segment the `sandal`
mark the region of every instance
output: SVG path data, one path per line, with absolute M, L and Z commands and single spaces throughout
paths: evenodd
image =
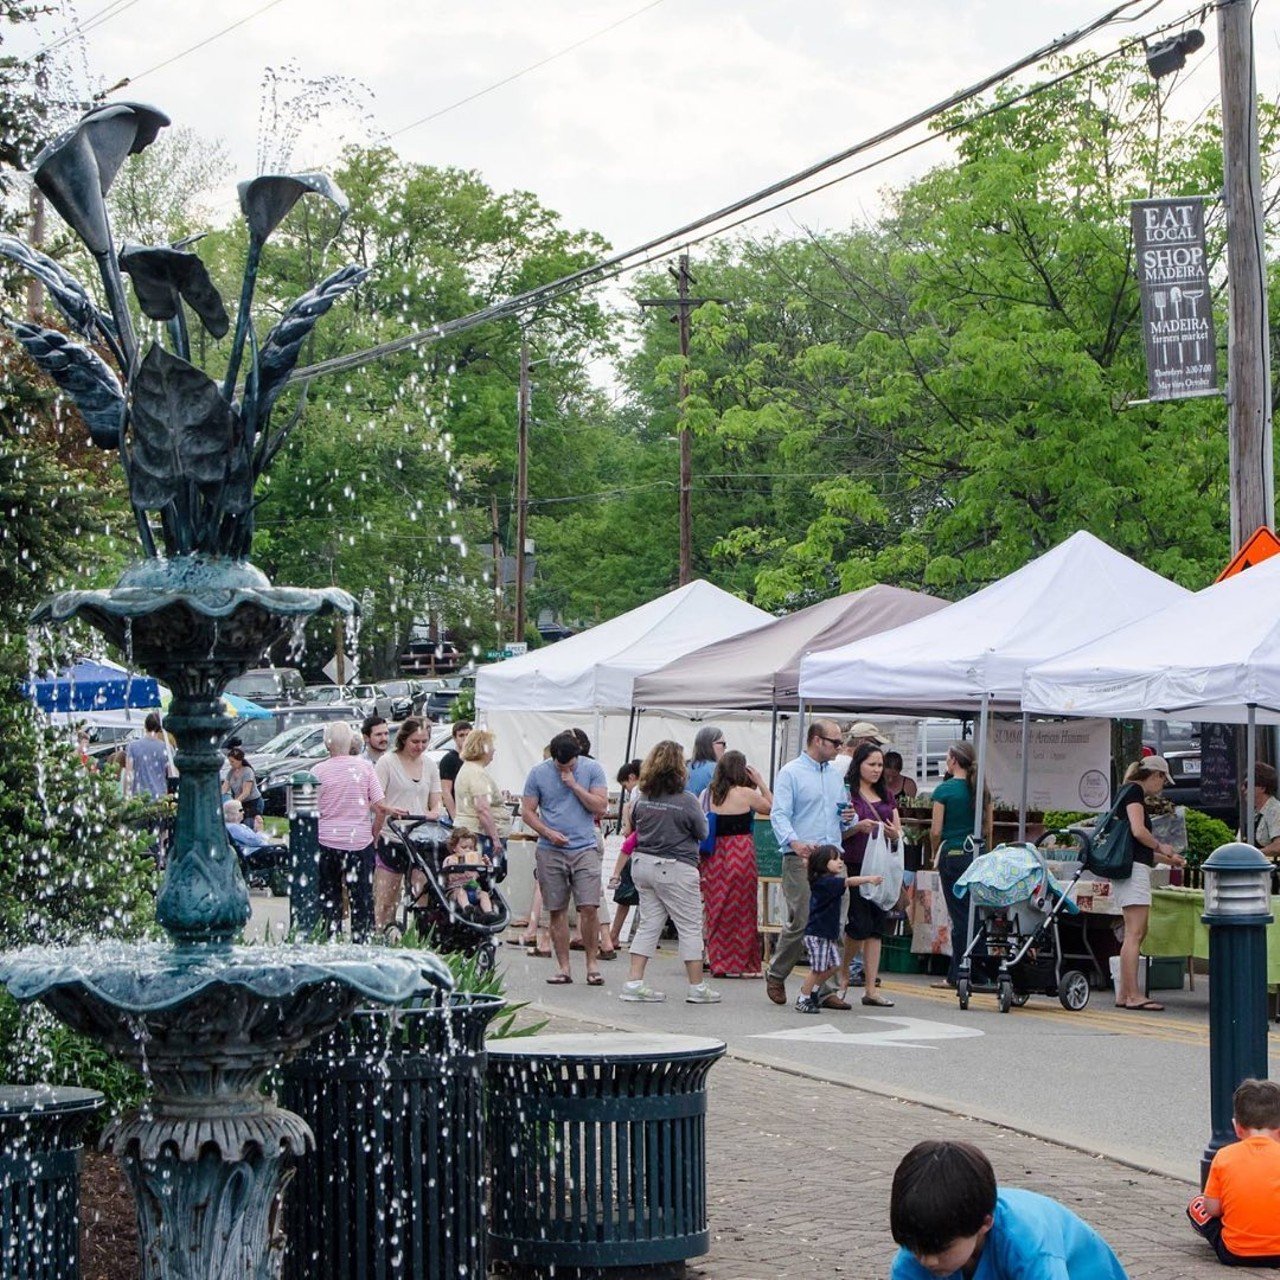
M 616 948 L 612 949 L 598 951 L 598 959 L 605 962 L 610 962 L 616 960 L 618 952 Z
M 588 986 L 596 987 L 603 986 L 605 982 L 603 975 L 597 972 L 587 973 L 586 982 Z
M 526 955 L 539 958 L 550 958 L 552 954 L 551 949 L 543 949 L 535 945 L 526 947 Z
M 893 1000 L 882 996 L 864 996 L 861 999 L 861 1003 L 866 1006 L 883 1007 L 894 1007 L 895 1003 Z
M 1163 1004 L 1152 1000 L 1145 1000 L 1137 1004 L 1121 1004 L 1116 1008 L 1132 1011 L 1162 1011 L 1166 1008 Z
M 572 984 L 573 980 L 572 975 L 561 972 L 550 976 L 545 980 L 548 985 L 567 985 Z

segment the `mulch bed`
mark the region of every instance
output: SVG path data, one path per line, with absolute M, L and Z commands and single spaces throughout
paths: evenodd
M 81 1280 L 136 1280 L 140 1273 L 134 1200 L 126 1178 L 116 1157 L 86 1149 L 81 1183 Z

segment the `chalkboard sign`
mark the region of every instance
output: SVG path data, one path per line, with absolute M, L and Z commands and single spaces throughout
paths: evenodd
M 1200 732 L 1201 806 L 1229 807 L 1238 803 L 1234 729 L 1231 725 L 1203 723 Z

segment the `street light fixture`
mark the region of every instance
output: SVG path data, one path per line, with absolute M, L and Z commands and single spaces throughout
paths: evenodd
M 1185 65 L 1188 55 L 1195 52 L 1205 45 L 1205 36 L 1200 29 L 1194 28 L 1153 45 L 1146 46 L 1146 58 L 1148 69 L 1153 77 L 1157 79 L 1182 69 Z

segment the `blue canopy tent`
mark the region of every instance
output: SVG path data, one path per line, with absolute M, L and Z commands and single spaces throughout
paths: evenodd
M 130 673 L 116 665 L 83 659 L 54 678 L 38 680 L 24 684 L 24 692 L 44 712 L 101 711 L 129 708 L 151 709 L 160 707 L 160 688 L 155 678 Z

